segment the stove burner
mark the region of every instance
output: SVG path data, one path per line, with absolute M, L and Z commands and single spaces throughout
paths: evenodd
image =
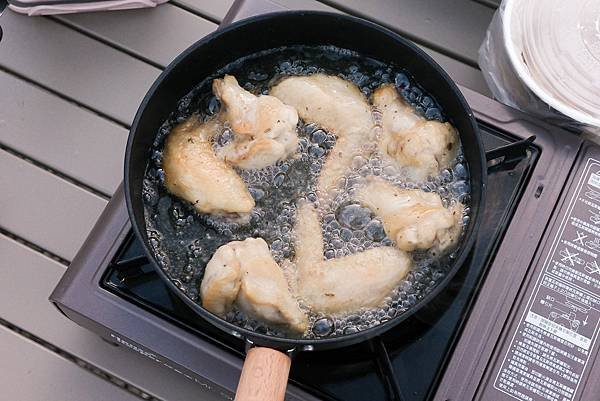
M 292 368 L 291 379 L 299 385 L 323 399 L 340 400 L 364 400 L 364 392 L 354 388 L 359 382 L 367 386 L 370 398 L 374 400 L 415 401 L 427 400 L 435 388 L 444 366 L 446 358 L 468 313 L 469 305 L 474 296 L 519 197 L 522 188 L 539 152 L 533 145 L 534 136 L 518 142 L 488 127 L 482 126 L 483 140 L 487 150 L 489 182 L 488 195 L 477 244 L 462 269 L 442 293 L 403 325 L 366 343 L 340 350 L 298 354 Z M 140 242 L 130 233 L 116 257 L 109 266 L 102 281 L 104 287 L 114 293 L 190 330 L 194 333 L 239 355 L 244 353 L 245 343 L 221 332 L 204 322 L 175 295 L 170 292 L 144 256 Z M 419 366 L 419 375 L 414 375 L 415 365 Z
M 527 156 L 527 152 L 528 150 L 535 140 L 536 136 L 530 136 L 529 138 L 522 140 L 490 150 L 486 152 L 486 159 L 488 162 L 488 169 L 497 166 L 501 166 L 504 168 L 514 168 L 518 162 Z

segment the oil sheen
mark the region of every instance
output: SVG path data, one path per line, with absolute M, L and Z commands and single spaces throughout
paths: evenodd
M 339 76 L 356 84 L 367 97 L 382 84 L 392 83 L 417 112 L 429 119 L 445 120 L 442 108 L 412 78 L 409 73 L 399 67 L 361 56 L 354 52 L 329 46 L 323 47 L 296 46 L 274 49 L 254 54 L 227 65 L 203 81 L 179 102 L 177 108 L 158 130 L 147 167 L 143 187 L 146 227 L 150 244 L 160 266 L 173 283 L 193 301 L 200 304 L 199 287 L 206 265 L 218 247 L 231 241 L 260 236 L 269 244 L 273 257 L 279 264 L 294 257 L 293 232 L 297 203 L 304 198 L 318 203 L 315 188 L 323 161 L 335 144 L 335 137 L 314 124 L 298 123 L 299 144 L 296 155 L 265 169 L 238 171 L 256 203 L 248 221 L 198 213 L 188 203 L 169 194 L 163 185 L 162 152 L 164 139 L 175 125 L 196 112 L 204 120 L 219 113 L 219 103 L 211 91 L 212 80 L 227 73 L 235 76 L 244 88 L 256 94 L 268 94 L 269 87 L 283 77 L 291 75 L 307 75 L 319 72 Z M 336 196 L 326 205 L 321 205 L 324 242 L 324 258 L 335 258 L 394 243 L 384 233 L 382 222 L 370 211 L 353 200 L 353 192 L 368 175 L 380 176 L 404 188 L 418 188 L 439 194 L 447 205 L 460 201 L 466 205 L 463 224 L 469 221 L 469 174 L 461 149 L 451 168 L 442 171 L 440 175 L 423 183 L 411 182 L 399 169 L 384 163 L 375 153 L 370 158 L 355 156 L 350 173 L 337 184 Z M 435 288 L 445 277 L 455 257 L 453 252 L 442 256 L 424 252 L 412 252 L 414 267 L 403 282 L 387 297 L 382 308 L 362 310 L 349 315 L 329 316 L 309 312 L 311 329 L 304 335 L 308 338 L 320 338 L 356 333 L 402 315 Z M 254 320 L 235 309 L 225 318 L 233 324 L 264 334 L 291 337 L 290 333 Z M 215 147 L 223 146 L 233 137 L 226 125 L 214 142 Z

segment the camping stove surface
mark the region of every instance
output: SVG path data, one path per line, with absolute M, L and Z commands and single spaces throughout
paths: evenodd
M 466 316 L 466 309 L 476 290 L 516 204 L 524 184 L 537 158 L 538 150 L 526 140 L 515 142 L 501 133 L 483 125 L 481 127 L 486 149 L 496 149 L 495 156 L 508 158 L 489 168 L 489 185 L 488 196 L 490 201 L 484 208 L 482 227 L 476 246 L 460 272 L 442 294 L 399 328 L 368 342 L 342 350 L 299 353 L 294 359 L 291 379 L 318 393 L 320 397 L 344 400 L 365 400 L 368 394 L 370 400 L 425 400 L 435 384 L 448 350 L 456 338 L 455 334 Z M 131 233 L 126 236 L 122 247 L 111 261 L 99 285 L 125 300 L 147 308 L 165 319 L 172 319 L 197 335 L 218 343 L 227 351 L 243 357 L 244 343 L 232 336 L 223 333 L 201 319 L 164 284 L 144 255 L 141 242 Z M 416 368 L 419 375 L 411 374 Z
M 598 401 L 600 392 L 600 369 L 592 370 L 598 352 L 597 335 L 600 318 L 600 240 L 600 148 L 580 140 L 577 136 L 552 128 L 461 87 L 477 117 L 488 158 L 488 187 L 481 227 L 474 250 L 450 285 L 429 305 L 400 326 L 373 340 L 340 350 L 300 353 L 294 358 L 287 399 L 441 401 L 488 400 L 569 401 L 573 400 Z M 50 299 L 71 319 L 103 336 L 199 383 L 205 390 L 230 400 L 239 376 L 245 347 L 244 341 L 218 330 L 193 313 L 176 295 L 170 292 L 143 255 L 140 242 L 133 236 L 125 205 L 123 189 L 119 188 Z M 277 10 L 278 5 L 265 1 L 237 1 L 227 16 L 225 23 L 254 14 Z

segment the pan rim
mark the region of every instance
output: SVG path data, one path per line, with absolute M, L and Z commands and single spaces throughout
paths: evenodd
M 480 138 L 478 125 L 471 109 L 459 88 L 442 67 L 426 53 L 410 41 L 398 34 L 384 27 L 357 17 L 322 11 L 282 11 L 255 16 L 241 20 L 219 29 L 194 43 L 175 58 L 156 79 L 142 100 L 132 123 L 127 141 L 124 168 L 124 180 L 126 204 L 132 227 L 137 239 L 143 243 L 143 252 L 163 281 L 177 296 L 198 315 L 220 330 L 253 344 L 289 351 L 298 349 L 304 350 L 340 348 L 362 342 L 387 332 L 411 317 L 443 291 L 461 268 L 469 255 L 477 238 L 486 197 L 487 177 L 487 168 L 485 162 L 485 152 Z M 204 44 L 225 33 L 235 30 L 239 27 L 276 18 L 291 16 L 312 16 L 342 19 L 354 24 L 358 24 L 387 36 L 409 48 L 419 57 L 433 67 L 439 79 L 445 81 L 468 117 L 471 129 L 475 135 L 480 160 L 478 172 L 481 178 L 479 202 L 475 210 L 471 209 L 470 224 L 459 248 L 459 253 L 450 267 L 446 276 L 427 294 L 409 309 L 400 315 L 370 328 L 350 334 L 315 339 L 279 337 L 255 332 L 235 325 L 218 316 L 213 314 L 191 299 L 177 287 L 161 268 L 149 246 L 140 226 L 135 222 L 132 201 L 131 184 L 129 175 L 134 137 L 142 115 L 148 103 L 158 89 L 165 77 L 184 59 Z M 469 163 L 470 171 L 474 166 Z

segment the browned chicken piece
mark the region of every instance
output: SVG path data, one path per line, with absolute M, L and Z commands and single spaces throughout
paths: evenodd
M 375 91 L 373 95 L 373 104 L 382 114 L 382 133 L 379 143 L 379 150 L 384 157 L 402 167 L 406 167 L 411 177 L 417 181 L 439 174 L 442 169 L 448 168 L 454 159 L 459 148 L 459 139 L 456 131 L 451 124 L 434 121 L 429 121 L 417 114 L 405 101 L 392 85 L 384 85 Z
M 281 269 L 273 259 L 266 242 L 260 238 L 249 238 L 243 241 L 234 241 L 220 247 L 206 266 L 205 274 L 201 284 L 200 291 L 203 307 L 220 316 L 224 316 L 231 308 L 234 303 L 242 310 L 253 317 L 268 323 L 287 327 L 294 331 L 302 333 L 306 331 L 308 323 L 305 313 L 301 310 L 297 301 L 291 294 L 288 283 Z
M 298 207 L 295 229 L 295 260 L 297 280 L 294 287 L 298 294 L 314 312 L 337 314 L 351 313 L 361 309 L 381 306 L 385 297 L 402 281 L 410 269 L 412 262 L 410 257 L 404 252 L 393 247 L 379 247 L 339 258 L 324 260 L 323 251 L 323 237 L 317 213 L 312 204 L 304 203 Z
M 220 118 L 230 122 L 234 135 L 234 139 L 219 151 L 219 156 L 235 166 L 245 169 L 258 169 L 266 167 L 286 158 L 296 151 L 298 143 L 296 128 L 298 120 L 298 114 L 294 108 L 286 105 L 273 96 L 263 95 L 256 96 L 240 87 L 235 77 L 226 74 L 223 79 L 214 79 L 213 84 L 213 92 L 222 101 L 223 109 Z
M 375 125 L 370 106 L 364 94 L 352 83 L 338 77 L 321 74 L 316 74 L 309 76 L 288 77 L 281 81 L 270 90 L 270 94 L 280 99 L 283 103 L 293 106 L 304 121 L 308 123 L 314 123 L 336 135 L 337 139 L 336 144 L 329 154 L 322 168 L 317 186 L 317 190 L 321 197 L 335 188 L 338 182 L 348 171 L 355 156 L 359 155 L 368 156 L 372 150 L 366 149 L 364 145 L 373 139 Z
M 169 192 L 193 204 L 196 210 L 201 213 L 232 214 L 244 215 L 250 212 L 255 204 L 245 184 L 236 172 L 222 160 L 215 155 L 211 141 L 213 137 L 220 129 L 220 125 L 217 121 L 199 122 L 197 115 L 193 115 L 173 129 L 165 141 L 163 160 L 163 166 L 165 174 L 165 186 Z
M 368 177 L 366 185 L 358 189 L 355 195 L 357 200 L 369 208 L 382 220 L 386 234 L 394 241 L 399 249 L 406 251 L 433 249 L 442 252 L 454 245 L 460 236 L 462 227 L 461 223 L 465 206 L 458 202 L 450 208 L 445 208 L 442 203 L 442 199 L 438 194 L 415 189 L 401 189 L 380 178 Z
M 202 304 L 204 308 L 213 313 L 220 316 L 224 316 L 231 310 L 240 290 L 242 276 L 241 263 L 238 257 L 235 244 L 233 242 L 218 248 L 206 266 L 200 289 Z

